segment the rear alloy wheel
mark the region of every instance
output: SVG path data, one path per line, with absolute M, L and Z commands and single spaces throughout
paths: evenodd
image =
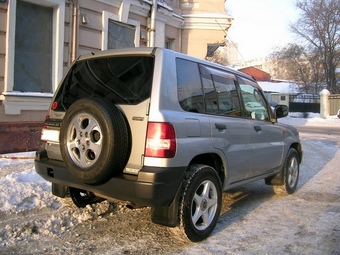
M 203 240 L 211 234 L 215 227 L 220 213 L 222 200 L 221 182 L 219 177 L 214 169 L 205 165 L 191 165 L 187 171 L 183 185 L 182 195 L 180 200 L 179 215 L 180 224 L 175 231 L 180 234 L 181 239 L 189 240 L 193 242 L 198 242 Z
M 285 195 L 294 193 L 297 187 L 299 175 L 299 156 L 296 150 L 292 148 L 288 151 L 283 170 L 283 185 L 279 186 L 273 186 L 274 192 L 279 195 Z
M 81 99 L 72 104 L 66 113 L 62 123 L 60 134 L 60 143 L 61 153 L 66 166 L 73 175 L 82 182 L 89 184 L 99 184 L 107 181 L 114 175 L 122 172 L 128 158 L 130 150 L 130 135 L 129 130 L 123 115 L 116 106 L 102 99 L 90 98 Z

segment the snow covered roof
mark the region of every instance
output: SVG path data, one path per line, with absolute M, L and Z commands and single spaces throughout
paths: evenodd
M 296 83 L 284 82 L 258 82 L 259 86 L 263 89 L 264 92 L 278 93 L 287 94 L 294 94 L 299 92 L 299 88 L 297 84 Z

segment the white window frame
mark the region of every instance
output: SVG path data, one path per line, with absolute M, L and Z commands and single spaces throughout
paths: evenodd
M 115 21 L 124 23 L 135 27 L 135 32 L 134 43 L 135 47 L 139 47 L 140 45 L 140 22 L 136 20 L 130 19 L 127 20 L 127 22 L 122 22 L 119 16 L 119 15 L 107 11 L 103 11 L 102 18 L 102 25 L 103 23 L 102 32 L 102 41 L 101 50 L 107 50 L 108 38 L 108 30 L 109 20 L 113 20 Z
M 11 0 L 8 4 L 8 9 L 6 47 L 5 72 L 4 87 L 4 91 L 0 97 L 0 99 L 4 101 L 5 110 L 5 114 L 13 115 L 17 115 L 21 113 L 21 110 L 47 110 L 53 93 L 19 92 L 13 91 L 14 83 L 15 39 L 16 14 L 17 0 Z M 53 18 L 52 39 L 53 43 L 52 48 L 52 91 L 54 92 L 63 76 L 63 59 L 64 37 L 65 7 L 65 0 L 23 0 L 30 3 L 49 7 L 53 7 Z M 26 99 L 21 102 L 18 99 L 22 96 Z M 42 97 L 46 100 L 41 100 Z M 37 102 L 38 99 L 41 103 Z

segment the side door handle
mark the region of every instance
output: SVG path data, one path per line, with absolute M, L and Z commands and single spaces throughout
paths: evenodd
M 257 132 L 260 132 L 261 131 L 261 127 L 259 126 L 254 126 L 254 130 Z
M 219 130 L 223 130 L 227 129 L 226 125 L 225 124 L 215 123 L 215 128 Z

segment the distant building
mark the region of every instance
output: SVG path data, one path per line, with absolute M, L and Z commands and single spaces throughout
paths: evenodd
M 228 61 L 228 62 L 230 65 L 234 65 L 238 63 L 239 63 L 239 59 L 238 44 L 230 41 L 229 40 L 226 44 L 225 56 L 226 54 Z
M 257 80 L 258 81 L 271 81 L 271 75 L 268 73 L 264 71 L 259 69 L 252 66 L 248 67 L 238 69 L 239 71 L 247 74 L 251 76 Z

